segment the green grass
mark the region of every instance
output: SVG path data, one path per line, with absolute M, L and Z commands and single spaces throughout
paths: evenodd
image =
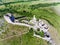
M 37 20 L 38 19 L 42 19 L 46 20 L 49 24 L 56 28 L 59 34 L 60 34 L 60 16 L 56 15 L 51 8 L 43 8 L 45 7 L 41 8 L 43 7 L 32 9 L 28 6 L 30 5 L 16 5 L 18 4 L 14 5 L 11 5 L 13 4 L 9 5 L 6 7 L 2 9 L 0 7 L 0 16 L 2 16 L 8 12 L 12 12 L 16 18 L 16 16 L 19 16 L 24 15 L 25 16 L 31 18 L 34 16 L 32 15 L 36 15 Z M 47 45 L 47 43 L 41 39 L 34 37 L 30 36 L 30 33 L 26 33 L 28 34 L 21 35 L 20 37 L 14 37 L 5 41 L 2 41 L 5 43 L 2 44 L 2 42 L 0 42 L 1 45 L 9 45 L 7 44 L 14 45 L 21 45 L 19 44 L 24 45 L 32 45 L 30 44 L 35 45 Z M 8 25 L 10 26 L 8 30 L 17 30 L 18 32 L 21 31 L 23 32 L 23 29 L 25 32 L 25 28 L 26 30 L 27 32 L 28 28 L 27 30 L 26 27 L 18 26 L 14 25 L 16 26 L 12 25 Z M 27 4 L 28 4 L 28 3 L 27 2 Z M 24 11 L 25 11 L 25 12 L 24 13 Z
M 43 37 L 44 37 L 44 32 L 42 30 L 41 32 L 37 31 L 36 30 L 35 34 L 40 36 Z
M 47 42 L 39 38 L 38 38 L 31 36 L 30 31 L 29 33 L 16 37 L 10 38 L 12 39 L 8 39 L 4 41 L 3 42 L 5 43 L 1 44 L 3 43 L 1 41 L 0 45 L 43 45 L 47 45 Z
M 18 26 L 16 25 L 15 26 L 10 24 L 8 25 L 8 29 L 7 30 L 14 31 L 14 30 L 20 32 L 24 33 L 24 28 L 26 32 L 29 31 L 28 33 L 24 34 L 23 35 L 17 36 L 18 37 L 15 36 L 11 38 L 2 41 L 0 41 L 0 45 L 48 45 L 48 43 L 45 41 L 39 38 L 36 37 L 33 37 L 33 34 L 34 33 L 32 28 L 30 30 L 29 29 L 26 29 L 28 27 Z M 8 34 L 12 34 L 8 31 L 8 34 L 4 33 L 5 34 L 8 35 L 6 38 L 8 38 L 9 36 Z M 6 31 L 7 32 L 7 31 Z

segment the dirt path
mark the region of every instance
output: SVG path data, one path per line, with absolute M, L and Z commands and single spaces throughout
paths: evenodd
M 56 44 L 56 45 L 60 45 L 60 37 L 57 31 L 54 27 L 50 26 L 50 28 L 49 32 L 51 36 L 51 37 L 54 41 Z
M 60 45 L 60 36 L 56 29 L 44 20 L 45 23 L 49 25 L 49 32 L 52 39 L 55 43 L 56 45 Z
M 58 6 L 52 7 L 52 8 L 55 13 L 60 16 L 60 5 L 56 5 Z
M 4 41 L 5 40 L 10 39 L 16 36 L 20 36 L 29 32 L 24 32 L 26 33 L 22 33 L 15 35 L 2 39 L 0 41 Z

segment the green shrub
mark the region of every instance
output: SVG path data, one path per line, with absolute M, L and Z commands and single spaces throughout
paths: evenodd
M 42 37 L 44 37 L 44 32 L 42 31 L 40 32 L 36 31 L 35 34 L 40 35 Z
M 29 31 L 30 32 L 26 34 L 30 37 L 34 36 L 33 35 L 33 29 L 32 27 Z
M 29 31 L 30 34 L 33 35 L 33 29 L 32 27 Z

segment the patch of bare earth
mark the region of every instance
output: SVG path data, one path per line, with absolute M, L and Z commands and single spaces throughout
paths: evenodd
M 60 45 L 60 36 L 57 30 L 56 28 L 55 30 L 55 28 L 45 21 L 43 21 L 47 24 L 48 24 L 49 28 L 49 32 L 52 39 L 56 45 Z
M 55 28 L 51 26 L 50 27 L 49 31 L 52 38 L 56 44 L 56 45 L 60 45 L 60 38 L 59 34 Z

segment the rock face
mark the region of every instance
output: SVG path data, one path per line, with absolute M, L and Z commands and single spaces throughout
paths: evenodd
M 35 18 L 35 14 L 32 19 L 32 20 L 29 21 L 33 24 L 35 25 L 33 26 L 35 31 L 36 30 L 39 28 L 41 32 L 43 30 L 45 32 L 49 31 L 48 30 L 48 25 L 43 22 L 43 20 L 39 19 L 39 21 L 37 21 L 36 16 Z

